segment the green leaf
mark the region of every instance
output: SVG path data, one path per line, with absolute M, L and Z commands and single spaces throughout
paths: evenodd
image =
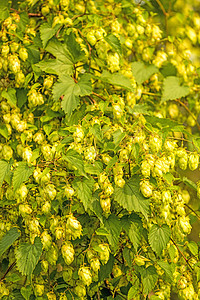
M 29 284 L 29 286 L 23 287 L 20 289 L 21 293 L 25 300 L 29 300 L 31 295 L 33 294 L 32 288 Z
M 135 300 L 137 295 L 139 294 L 139 280 L 135 275 L 134 277 L 136 278 L 133 278 L 134 284 L 129 290 L 128 293 L 127 300 Z
M 84 164 L 85 172 L 90 174 L 97 175 L 98 175 L 103 172 L 103 165 L 100 161 L 96 161 L 93 163 L 86 163 Z
M 169 277 L 172 282 L 173 280 L 173 274 L 171 266 L 167 261 L 159 261 L 157 262 L 160 267 L 164 270 L 165 274 Z
M 63 62 L 57 59 L 47 59 L 49 60 L 45 60 L 41 61 L 34 66 L 36 66 L 40 68 L 40 69 L 46 73 L 53 74 L 61 76 L 65 75 L 63 74 L 70 75 L 72 72 L 72 64 L 70 63 L 66 66 Z
M 12 88 L 8 88 L 8 90 L 7 91 L 3 90 L 2 94 L 1 94 L 3 98 L 4 96 L 5 100 L 6 98 L 11 107 L 16 107 L 17 102 L 16 91 L 16 90 Z
M 111 215 L 107 218 L 108 219 L 104 218 L 103 223 L 106 230 L 110 233 L 107 237 L 108 240 L 111 246 L 112 247 L 116 250 L 119 238 L 119 236 L 121 232 L 121 224 L 120 220 L 117 216 L 113 215 Z
M 171 231 L 168 225 L 165 225 L 159 226 L 155 224 L 153 224 L 149 232 L 148 238 L 152 249 L 159 255 L 160 255 L 163 249 L 165 249 L 166 246 L 170 239 L 171 233 Z
M 149 268 L 143 269 L 141 276 L 143 287 L 143 293 L 146 295 L 153 290 L 154 287 L 158 279 L 158 275 L 156 270 L 155 267 L 151 266 L 147 267 Z
M 107 264 L 101 266 L 99 273 L 99 282 L 102 282 L 111 274 L 113 267 L 115 259 L 113 255 L 110 254 L 110 257 L 107 263 Z
M 103 137 L 102 131 L 101 130 L 101 126 L 98 124 L 94 124 L 93 126 L 89 128 L 90 133 L 94 135 L 95 138 L 97 138 L 97 140 L 102 141 Z
M 9 11 L 7 7 L 2 7 L 2 9 L 0 11 L 0 21 L 2 21 L 8 18 L 9 16 Z
M 9 299 L 9 300 L 11 299 L 14 300 L 12 299 L 17 300 L 15 299 L 20 300 L 24 300 L 24 298 L 20 292 L 20 290 L 18 289 L 13 289 L 11 293 L 9 293 L 9 298 L 6 298 L 6 300 Z M 5 300 L 5 298 L 2 299 Z
M 117 147 L 125 137 L 127 135 L 119 129 L 117 130 L 113 133 L 113 141 L 116 146 Z
M 0 258 L 4 252 L 17 240 L 20 235 L 20 230 L 19 232 L 18 228 L 14 227 L 10 229 L 3 237 L 0 241 Z
M 11 273 L 9 276 L 9 273 L 6 277 L 6 282 L 9 283 L 7 282 L 13 283 L 17 282 L 21 280 L 21 276 L 19 274 L 15 273 Z
M 168 182 L 168 184 L 172 185 L 174 178 L 174 176 L 169 172 L 165 173 L 167 174 L 163 174 L 163 178 Z
M 27 101 L 27 90 L 20 88 L 22 89 L 16 89 L 17 104 L 19 108 L 23 108 L 22 107 Z
M 42 42 L 44 48 L 45 48 L 48 42 L 57 32 L 61 26 L 61 24 L 57 24 L 53 29 L 52 26 L 47 23 L 43 23 L 40 27 L 40 35 Z
M 8 139 L 9 136 L 7 126 L 6 128 L 6 124 L 5 126 L 4 124 L 0 126 L 0 134 L 6 139 Z
M 137 83 L 140 84 L 141 84 L 150 78 L 153 74 L 158 73 L 158 71 L 159 71 L 157 67 L 153 65 L 146 65 L 142 62 L 133 62 L 131 65 L 133 76 L 134 76 Z
M 159 300 L 162 299 L 158 296 L 152 295 L 150 298 L 150 300 Z
M 118 160 L 118 158 L 119 157 L 115 156 L 111 158 L 105 170 L 106 172 L 110 172 L 109 171 L 114 165 Z
M 82 157 L 79 153 L 72 149 L 69 149 L 66 153 L 66 154 L 61 157 L 68 162 L 77 169 L 77 171 L 79 174 L 87 177 L 87 176 L 84 169 L 84 163 Z
M 117 52 L 121 55 L 122 54 L 122 50 L 121 43 L 118 37 L 113 34 L 110 34 L 105 37 L 104 38 L 107 43 Z
M 0 187 L 1 187 L 6 176 L 9 172 L 11 167 L 11 166 L 7 161 L 1 160 L 0 161 Z
M 33 64 L 35 64 L 39 62 L 40 60 L 40 52 L 37 46 L 35 45 L 29 45 L 31 46 L 27 46 L 28 56 L 28 60 L 26 60 Z
M 79 103 L 79 96 L 83 96 L 91 94 L 92 90 L 92 84 L 90 78 L 91 77 L 86 74 L 80 78 L 79 83 L 75 83 L 73 79 L 69 76 L 61 77 L 60 78 L 59 82 L 55 83 L 53 87 L 53 96 L 55 101 L 57 101 L 62 95 L 63 97 L 61 105 L 61 106 L 65 113 L 69 116 L 71 115 L 73 110 L 76 109 Z
M 9 9 L 10 3 L 6 0 L 1 0 L 0 5 L 0 21 L 2 21 L 8 18 L 9 16 Z
M 149 200 L 148 200 L 143 196 L 139 190 L 140 179 L 136 176 L 132 176 L 126 183 L 123 188 L 117 187 L 115 188 L 114 197 L 115 201 L 116 201 L 124 208 L 129 211 L 141 212 L 146 218 L 148 214 L 149 210 Z
M 166 63 L 168 64 L 163 65 L 161 69 L 160 68 L 160 73 L 165 77 L 172 76 L 176 76 L 177 72 L 177 71 L 176 67 L 172 64 L 170 63 Z
M 183 183 L 184 183 L 189 187 L 195 190 L 196 191 L 197 191 L 197 187 L 196 183 L 184 176 L 182 179 Z
M 199 267 L 197 274 L 197 282 L 199 282 L 200 280 L 200 269 Z
M 45 124 L 43 127 L 43 129 L 47 136 L 48 135 L 49 135 L 53 127 L 52 124 Z
M 77 197 L 81 200 L 86 211 L 92 204 L 92 196 L 94 184 L 94 180 L 92 178 L 88 179 L 84 178 L 80 179 L 76 178 L 73 182 L 72 185 L 75 190 L 77 194 Z
M 27 181 L 32 174 L 35 168 L 34 166 L 28 166 L 28 164 L 24 162 L 19 162 L 17 167 L 14 172 L 12 181 L 13 185 L 14 191 L 19 188 L 24 181 Z
M 102 228 L 99 228 L 95 231 L 97 235 L 99 235 L 108 236 L 109 234 L 109 233 L 106 229 L 101 227 Z
M 133 108 L 132 108 L 128 106 L 127 107 L 129 113 L 134 114 L 142 114 L 149 115 L 150 113 L 150 109 L 148 105 L 146 104 L 135 104 Z
M 140 218 L 135 214 L 133 214 L 128 217 L 127 216 L 122 218 L 122 225 L 128 236 L 129 236 L 130 240 L 134 247 L 137 252 L 137 250 L 140 244 L 140 242 L 142 235 L 142 231 L 143 227 L 142 226 L 142 222 Z
M 46 48 L 46 52 L 47 51 L 53 55 L 57 59 L 51 59 L 44 61 L 42 61 L 36 64 L 40 69 L 47 73 L 58 74 L 56 75 L 62 76 L 67 75 L 71 75 L 73 71 L 73 66 L 72 57 L 66 45 L 63 44 L 55 39 L 51 39 L 53 40 L 50 40 Z
M 73 63 L 76 63 L 81 61 L 85 56 L 85 52 L 82 50 L 81 49 L 80 44 L 76 41 L 75 36 L 73 32 L 69 33 L 71 34 L 65 36 L 65 42 L 68 48 L 73 59 L 72 58 Z
M 123 250 L 123 257 L 128 266 L 131 267 L 132 265 L 131 250 L 127 247 L 126 246 Z
M 45 115 L 40 118 L 40 121 L 43 122 L 47 122 L 55 118 L 61 117 L 65 114 L 55 111 L 54 111 L 49 108 L 47 108 L 45 112 Z
M 24 275 L 30 276 L 33 272 L 41 256 L 42 252 L 42 245 L 41 241 L 39 237 L 36 237 L 34 241 L 34 244 L 25 243 L 21 243 L 15 253 L 17 261 L 17 266 L 20 272 Z
M 73 64 L 72 59 L 72 55 L 66 45 L 60 42 L 56 39 L 52 39 L 48 44 L 46 48 L 46 50 L 54 56 L 61 61 L 67 63 L 65 64 L 70 63 L 72 66 Z
M 40 150 L 41 149 L 37 148 L 33 150 L 32 155 L 30 162 L 32 162 L 37 159 L 40 155 Z
M 129 90 L 133 90 L 133 87 L 131 82 L 129 78 L 120 73 L 115 73 L 113 74 L 109 72 L 104 70 L 100 78 L 103 81 L 113 85 L 120 86 L 124 88 Z
M 192 254 L 195 256 L 199 255 L 198 254 L 198 246 L 194 241 L 190 241 L 187 245 L 187 246 Z
M 180 81 L 178 77 L 174 76 L 170 76 L 166 78 L 165 78 L 163 82 L 163 90 L 161 102 L 162 103 L 169 100 L 174 100 L 187 96 L 190 92 L 190 91 L 189 87 L 184 85 L 180 85 Z
M 145 116 L 146 119 L 148 123 L 150 123 L 153 127 L 157 128 L 162 129 L 162 132 L 179 131 L 183 131 L 184 127 L 184 125 L 180 124 L 177 122 L 170 119 L 164 118 L 160 118 L 153 116 Z

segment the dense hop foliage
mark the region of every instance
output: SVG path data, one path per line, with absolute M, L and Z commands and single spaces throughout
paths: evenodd
M 112 0 L 38 0 L 14 1 L 0 0 L 0 50 L 0 188 L 0 299 L 38 299 L 59 300 L 74 299 L 175 299 L 199 299 L 200 262 L 198 236 L 193 240 L 188 236 L 199 219 L 198 213 L 199 205 L 194 199 L 200 198 L 200 186 L 198 182 L 200 141 L 198 117 L 200 110 L 200 72 L 196 64 L 200 39 L 200 18 L 195 1 L 157 0 L 148 1 Z

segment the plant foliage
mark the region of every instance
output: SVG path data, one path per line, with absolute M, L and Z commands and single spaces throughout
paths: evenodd
M 200 127 L 199 120 L 200 106 L 199 31 L 200 27 L 199 0 L 150 0 L 146 1 L 110 0 L 26 0 L 14 1 L 0 0 L 0 230 L 0 300 L 32 300 L 125 299 L 171 299 L 176 296 L 179 300 L 199 299 L 200 272 L 199 213 L 200 184 L 199 179 Z

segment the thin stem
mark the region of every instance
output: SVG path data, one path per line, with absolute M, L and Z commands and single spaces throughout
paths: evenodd
M 189 266 L 192 271 L 193 269 L 189 263 L 188 260 L 179 248 L 178 246 L 172 238 L 170 238 L 173 243 L 179 252 L 186 262 L 188 266 Z
M 160 96 L 160 94 L 153 93 L 151 92 L 147 92 L 143 91 L 142 94 L 156 96 Z
M 121 298 L 126 299 L 128 298 L 121 293 L 117 291 L 116 293 L 118 296 L 119 294 Z
M 185 204 L 185 206 L 191 210 L 197 217 L 200 221 L 200 217 L 196 212 L 196 211 L 191 208 L 188 204 Z
M 195 121 L 198 129 L 200 132 L 200 126 L 197 120 L 197 119 L 187 106 L 185 103 L 183 103 L 180 99 L 176 99 L 178 100 L 174 100 L 176 101 L 186 109 L 186 110 L 192 117 Z
M 165 10 L 165 9 L 163 5 L 160 1 L 161 0 L 156 0 L 156 1 L 160 7 L 164 15 L 168 14 L 167 13 Z
M 88 59 L 89 61 L 89 71 L 90 73 L 91 63 L 91 58 L 92 48 L 87 40 L 82 33 L 81 30 L 78 29 L 78 31 L 79 33 L 86 43 L 88 47 L 89 51 Z
M 41 17 L 43 16 L 39 13 L 28 13 L 28 16 L 33 17 Z
M 92 92 L 92 94 L 105 101 L 107 100 L 102 96 L 94 92 Z
M 168 21 L 169 13 L 167 12 L 166 11 L 163 5 L 160 0 L 156 0 L 156 2 L 157 2 L 165 17 L 165 21 L 166 35 L 168 35 Z
M 7 274 L 11 271 L 16 264 L 16 262 L 13 262 L 8 268 L 0 280 L 1 281 L 5 278 Z
M 97 296 L 98 300 L 100 300 L 100 296 L 99 289 L 97 291 Z

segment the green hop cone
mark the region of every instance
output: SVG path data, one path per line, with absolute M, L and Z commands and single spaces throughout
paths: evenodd
M 7 286 L 2 282 L 0 282 L 0 295 L 1 297 L 6 296 L 10 295 L 9 294 L 9 290 L 5 287 Z
M 47 273 L 49 264 L 48 265 L 48 261 L 44 260 L 41 261 L 41 266 L 44 273 Z
M 176 153 L 176 155 L 178 158 L 178 166 L 181 168 L 179 169 L 185 170 L 187 169 L 188 159 L 188 155 L 185 149 L 181 148 L 179 148 Z
M 140 182 L 140 188 L 141 192 L 143 195 L 143 196 L 147 198 L 152 196 L 153 188 L 151 184 L 150 184 L 148 180 L 144 180 Z
M 42 284 L 35 284 L 34 287 L 34 292 L 36 297 L 41 296 L 43 295 L 44 291 L 44 285 Z
M 99 257 L 101 261 L 101 262 L 103 265 L 107 263 L 109 259 L 110 254 L 110 250 L 108 245 L 106 244 L 99 244 L 98 246 L 101 250 L 101 252 L 99 252 Z
M 48 249 L 49 249 L 52 243 L 52 238 L 51 236 L 47 231 L 46 229 L 41 235 L 41 239 L 43 246 L 43 248 L 47 250 Z
M 56 300 L 56 295 L 52 292 L 48 292 L 47 295 L 47 299 L 50 300 Z
M 79 278 L 85 285 L 89 286 L 92 282 L 92 275 L 90 269 L 87 267 L 83 267 L 79 268 L 78 272 Z
M 199 162 L 199 155 L 196 153 L 191 154 L 189 156 L 189 160 L 188 162 L 190 170 L 194 171 L 195 170 L 198 168 Z
M 75 253 L 72 243 L 68 242 L 66 242 L 62 245 L 61 250 L 61 252 L 63 257 L 66 264 L 69 265 L 73 262 Z
M 146 259 L 142 256 L 138 256 L 138 254 L 134 259 L 135 264 L 139 266 L 145 265 L 145 263 Z
M 65 267 L 62 274 L 63 276 L 64 281 L 67 282 L 71 280 L 73 272 L 73 269 L 70 267 Z
M 141 172 L 144 177 L 150 177 L 151 169 L 151 167 L 148 161 L 147 160 L 143 160 L 141 166 Z
M 53 265 L 57 265 L 56 264 L 58 257 L 58 252 L 57 248 L 55 244 L 52 244 L 50 248 L 46 253 L 46 258 L 49 263 L 49 264 Z
M 74 289 L 75 294 L 79 297 L 80 297 L 80 298 L 85 296 L 86 294 L 86 289 L 84 285 L 80 283 L 78 283 L 78 284 Z
M 112 275 L 113 273 L 114 278 L 118 277 L 122 275 L 122 271 L 118 265 L 114 265 L 112 271 Z
M 82 227 L 80 222 L 72 215 L 71 214 L 67 220 L 66 228 L 71 230 L 72 235 L 74 239 L 79 238 L 82 232 Z
M 65 294 L 61 294 L 59 298 L 59 300 L 67 300 L 68 299 L 66 295 Z
M 100 267 L 100 262 L 98 258 L 92 258 L 90 261 L 90 265 L 92 270 L 96 273 L 99 271 Z
M 157 153 L 160 149 L 161 151 L 162 143 L 162 139 L 158 136 L 150 136 L 149 143 L 150 148 L 153 153 Z
M 24 48 L 20 48 L 19 52 L 19 56 L 22 61 L 26 61 L 28 57 L 28 53 L 26 49 Z

